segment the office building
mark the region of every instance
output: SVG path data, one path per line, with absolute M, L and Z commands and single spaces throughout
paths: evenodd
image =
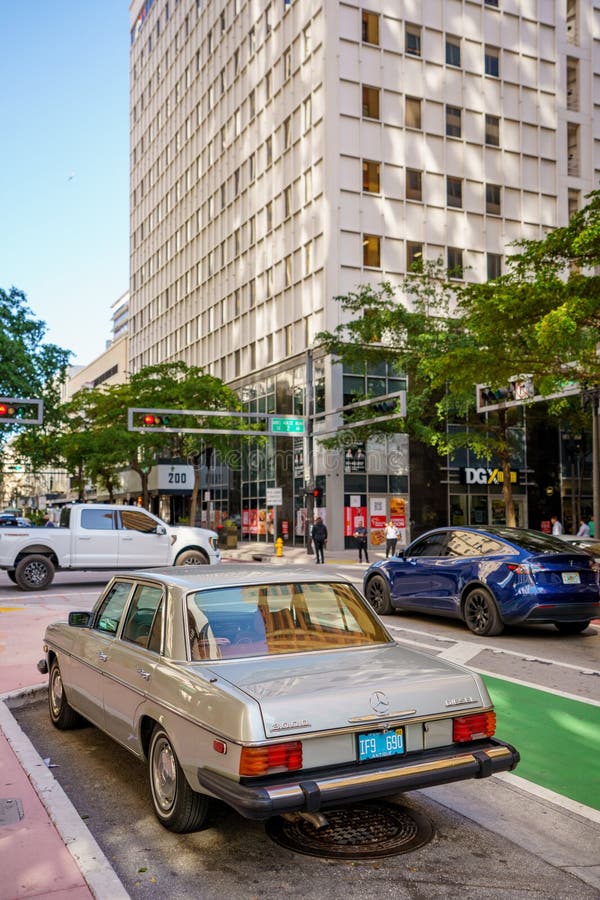
M 176 358 L 204 368 L 237 389 L 251 411 L 301 415 L 307 412 L 306 385 L 313 383 L 316 414 L 339 409 L 361 390 L 382 393 L 403 388 L 403 381 L 387 372 L 345 373 L 317 353 L 307 358 L 316 334 L 341 322 L 341 309 L 335 298 L 365 283 L 399 282 L 416 258 L 441 259 L 464 279 L 480 281 L 500 275 L 511 241 L 538 238 L 567 219 L 598 182 L 600 134 L 598 129 L 599 5 L 595 0 L 433 0 L 359 3 L 333 0 L 131 0 L 131 262 L 129 344 L 131 370 Z M 398 520 L 424 519 L 421 489 L 411 498 L 407 442 L 400 436 L 378 447 L 348 447 L 348 455 L 323 451 L 317 440 L 312 461 L 302 439 L 282 438 L 242 481 L 243 507 L 258 517 L 268 485 L 283 485 L 286 500 L 280 513 L 291 531 L 300 529 L 303 486 L 311 480 L 320 485 L 333 544 L 341 545 L 359 509 L 372 518 L 371 529 L 392 512 Z M 340 419 L 330 415 L 315 421 L 315 433 L 332 431 Z

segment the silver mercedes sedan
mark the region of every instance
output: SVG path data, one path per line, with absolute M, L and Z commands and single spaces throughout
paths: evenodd
M 481 677 L 464 668 L 397 644 L 359 592 L 344 577 L 308 568 L 234 565 L 213 570 L 200 567 L 167 568 L 117 575 L 108 584 L 91 612 L 70 612 L 68 620 L 47 627 L 39 670 L 49 674 L 49 714 L 56 728 L 69 729 L 88 719 L 147 764 L 152 802 L 160 824 L 177 833 L 201 828 L 214 798 L 225 802 L 249 819 L 262 820 L 281 813 L 326 814 L 327 809 L 365 799 L 386 797 L 425 786 L 487 776 L 515 768 L 520 756 L 512 746 L 495 738 L 495 712 Z

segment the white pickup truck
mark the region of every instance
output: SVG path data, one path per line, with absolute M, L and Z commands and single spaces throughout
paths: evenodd
M 214 564 L 222 561 L 215 531 L 183 526 L 171 527 L 148 511 L 135 506 L 100 504 L 76 504 L 62 509 L 59 527 L 0 527 L 0 569 L 6 570 L 9 578 L 25 591 L 43 590 L 50 585 L 57 569 L 74 570 L 124 569 L 173 565 Z

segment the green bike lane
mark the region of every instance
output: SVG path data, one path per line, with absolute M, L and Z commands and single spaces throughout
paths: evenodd
M 496 736 L 514 745 L 520 753 L 521 761 L 515 771 L 521 778 L 596 810 L 600 810 L 600 705 L 584 701 L 529 685 L 482 673 L 483 678 L 492 698 L 497 714 Z

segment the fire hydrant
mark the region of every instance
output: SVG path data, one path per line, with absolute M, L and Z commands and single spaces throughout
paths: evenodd
M 275 546 L 276 554 L 277 557 L 282 557 L 283 555 L 283 547 L 284 543 L 282 538 L 278 537 L 275 542 Z

